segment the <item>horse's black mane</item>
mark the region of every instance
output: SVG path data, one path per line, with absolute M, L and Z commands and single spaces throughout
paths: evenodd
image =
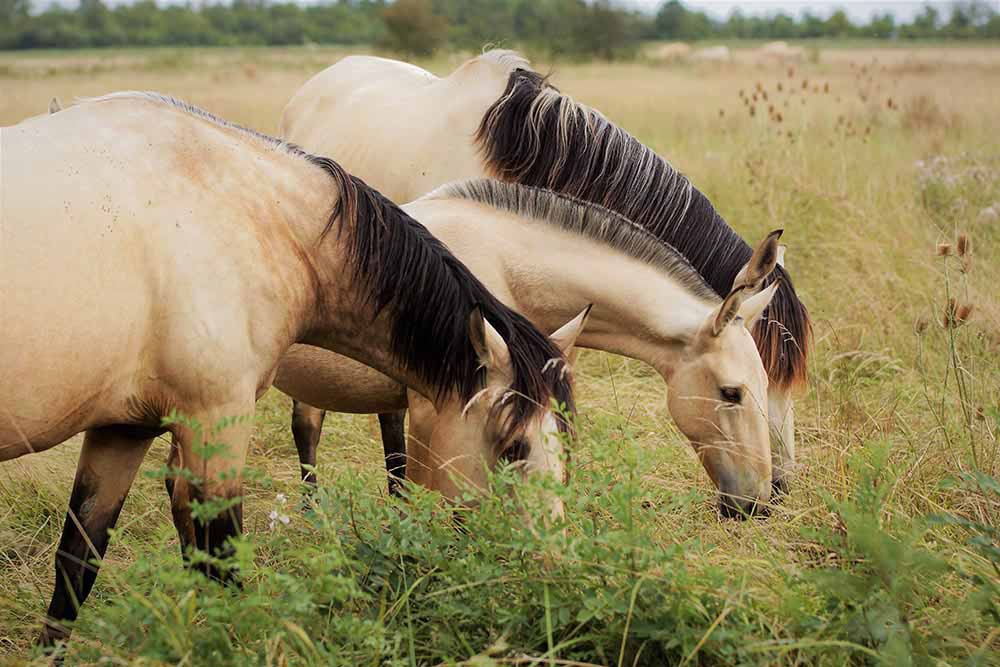
M 476 135 L 488 168 L 499 179 L 546 188 L 603 206 L 634 221 L 682 253 L 720 296 L 727 295 L 737 274 L 752 254 L 752 248 L 727 224 L 704 195 L 690 184 L 688 179 L 643 144 L 592 109 L 579 104 L 552 87 L 542 74 L 523 68 L 512 69 L 504 93 L 485 113 Z M 753 332 L 770 379 L 781 387 L 805 382 L 806 361 L 812 327 L 805 307 L 798 298 L 787 272 L 779 265 L 764 284 L 782 280 L 775 297 Z
M 477 307 L 508 345 L 513 375 L 508 400 L 501 402 L 508 410 L 501 438 L 508 441 L 542 411 L 549 409 L 552 398 L 570 414 L 574 409 L 570 379 L 563 366 L 561 351 L 522 316 L 503 304 L 429 231 L 400 208 L 329 158 L 312 155 L 295 145 L 227 121 L 200 108 L 160 93 L 124 92 L 93 100 L 136 99 L 171 106 L 219 125 L 241 131 L 253 139 L 306 160 L 329 175 L 339 195 L 319 240 L 333 231 L 346 241 L 355 279 L 376 317 L 384 313 L 391 321 L 390 350 L 397 360 L 443 393 L 454 389 L 465 402 L 472 399 L 483 386 L 485 372 L 470 341 L 469 316 Z
M 334 230 L 347 237 L 354 263 L 355 279 L 365 286 L 373 312 L 390 311 L 392 320 L 391 346 L 396 356 L 422 377 L 442 389 L 453 387 L 468 401 L 482 388 L 484 372 L 469 340 L 469 315 L 476 307 L 507 342 L 513 370 L 510 399 L 505 404 L 511 407 L 503 439 L 508 439 L 541 410 L 550 408 L 550 398 L 570 413 L 574 408 L 570 381 L 563 365 L 561 352 L 524 317 L 501 303 L 434 235 L 389 200 L 327 158 L 312 156 L 308 159 L 328 173 L 341 192 L 340 203 L 331 214 L 326 231 Z

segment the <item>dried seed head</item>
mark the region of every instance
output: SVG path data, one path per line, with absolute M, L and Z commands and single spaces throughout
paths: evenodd
M 803 79 L 802 84 L 801 86 L 803 90 L 807 90 L 808 88 L 808 79 Z
M 751 117 L 755 116 L 755 108 L 752 104 L 749 108 L 749 112 Z
M 795 72 L 795 68 L 793 67 L 789 67 L 787 71 L 787 74 L 789 78 L 795 77 L 794 76 Z
M 981 406 L 977 406 L 975 411 L 976 417 L 980 421 L 985 421 L 985 412 L 983 406 L 979 405 Z
M 745 94 L 743 89 L 740 89 L 738 94 L 740 98 L 743 98 Z
M 937 256 L 950 256 L 952 249 L 952 245 L 949 243 L 939 243 L 936 247 L 936 252 Z
M 775 120 L 779 123 L 783 122 L 783 117 L 781 113 L 779 112 L 775 114 Z
M 781 81 L 777 82 L 777 91 L 780 92 L 783 90 L 783 85 Z
M 830 91 L 830 89 L 829 82 L 825 82 L 823 92 L 825 93 L 829 93 Z
M 915 320 L 914 325 L 914 330 L 918 335 L 922 335 L 926 330 L 928 326 L 928 321 L 925 316 L 921 315 Z
M 769 100 L 768 99 L 768 95 L 766 90 L 762 90 L 761 93 L 762 96 L 765 101 Z
M 971 248 L 969 238 L 966 233 L 960 233 L 957 238 L 957 253 L 959 257 L 965 257 L 970 252 Z
M 720 108 L 718 112 L 720 118 L 724 117 L 725 114 L 724 109 Z
M 961 325 L 968 322 L 974 309 L 973 303 L 965 303 L 958 308 L 955 314 L 956 325 Z

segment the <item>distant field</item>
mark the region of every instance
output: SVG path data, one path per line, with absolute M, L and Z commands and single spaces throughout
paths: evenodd
M 162 482 L 142 477 L 132 491 L 95 592 L 84 609 L 76 637 L 79 665 L 112 655 L 115 664 L 289 664 L 600 664 L 777 665 L 910 664 L 1000 665 L 1000 602 L 1000 555 L 981 546 L 1000 548 L 1000 490 L 942 484 L 975 466 L 995 480 L 1000 474 L 1000 47 L 884 46 L 821 47 L 802 64 L 752 65 L 748 50 L 733 44 L 735 63 L 665 64 L 651 61 L 553 65 L 553 80 L 560 89 L 599 109 L 687 173 L 739 233 L 752 242 L 783 226 L 788 268 L 816 326 L 810 385 L 796 403 L 800 470 L 790 495 L 766 521 L 720 522 L 710 482 L 667 414 L 661 380 L 640 363 L 589 351 L 582 355 L 578 377 L 581 441 L 574 453 L 567 535 L 537 538 L 554 549 L 540 559 L 521 543 L 538 545 L 509 514 L 488 515 L 461 537 L 434 530 L 430 509 L 396 527 L 397 507 L 382 499 L 381 451 L 374 418 L 329 415 L 320 452 L 320 477 L 331 484 L 331 522 L 318 528 L 293 510 L 290 526 L 268 527 L 278 491 L 297 499 L 295 451 L 288 426 L 290 400 L 272 390 L 261 402 L 249 464 L 274 480 L 249 484 L 246 524 L 257 550 L 244 592 L 227 591 L 183 579 Z M 0 53 L 0 126 L 45 112 L 49 101 L 127 89 L 168 92 L 243 125 L 274 133 L 284 103 L 308 77 L 350 51 L 337 48 Z M 78 442 L 0 466 L 0 663 L 24 661 L 51 592 L 53 556 L 72 481 Z M 974 249 L 968 273 L 935 254 L 935 244 L 953 241 L 966 232 Z M 947 293 L 975 306 L 969 323 L 953 333 L 940 325 Z M 329 584 L 337 601 L 326 606 L 295 605 Z M 423 65 L 444 75 L 465 56 L 443 56 Z M 980 524 L 972 529 L 926 523 L 933 514 Z M 957 358 L 967 391 L 962 400 L 948 369 Z M 168 448 L 156 443 L 144 469 L 159 469 Z M 389 536 L 413 529 L 406 549 Z M 241 628 L 226 630 L 225 618 L 240 618 Z

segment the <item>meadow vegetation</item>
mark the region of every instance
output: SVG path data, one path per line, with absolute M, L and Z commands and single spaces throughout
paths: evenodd
M 236 552 L 244 588 L 222 587 L 184 570 L 162 485 L 165 442 L 155 443 L 124 510 L 95 589 L 76 626 L 67 664 L 304 665 L 1000 665 L 1000 249 L 999 55 L 990 49 L 955 49 L 945 57 L 846 51 L 792 68 L 735 63 L 665 66 L 635 63 L 560 65 L 553 72 L 559 88 L 600 109 L 686 172 L 747 240 L 782 226 L 789 270 L 815 322 L 809 384 L 796 403 L 799 467 L 789 495 L 764 520 L 720 521 L 710 481 L 666 412 L 662 381 L 641 363 L 586 351 L 577 366 L 579 440 L 571 446 L 571 483 L 559 489 L 568 509 L 562 526 L 529 525 L 521 509 L 536 504 L 539 488 L 515 486 L 508 470 L 496 474 L 497 494 L 456 525 L 432 495 L 414 489 L 406 503 L 387 498 L 375 419 L 363 416 L 329 415 L 320 450 L 320 489 L 304 510 L 286 398 L 272 390 L 258 405 L 246 495 L 246 536 Z M 284 101 L 313 73 L 343 53 L 332 49 L 125 52 L 109 65 L 75 54 L 0 55 L 0 125 L 44 112 L 49 100 L 130 88 L 169 92 L 240 123 L 273 133 Z M 53 554 L 67 503 L 80 442 L 0 466 L 0 657 L 0 662 L 45 664 L 30 648 L 51 593 Z M 421 64 L 446 74 L 458 59 L 442 57 Z

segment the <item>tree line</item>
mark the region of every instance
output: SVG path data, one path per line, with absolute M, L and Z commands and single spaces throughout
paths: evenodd
M 959 1 L 946 14 L 929 5 L 910 22 L 898 22 L 889 14 L 876 16 L 866 23 L 854 23 L 843 10 L 824 18 L 807 12 L 797 18 L 781 12 L 767 16 L 749 16 L 737 11 L 723 21 L 690 9 L 677 0 L 664 3 L 655 14 L 644 14 L 609 0 L 333 0 L 311 5 L 263 0 L 240 0 L 159 5 L 153 0 L 108 6 L 103 0 L 81 0 L 74 9 L 54 4 L 33 13 L 30 0 L 0 0 L 0 49 L 65 48 L 143 46 L 202 46 L 332 44 L 373 44 L 412 55 L 425 55 L 442 48 L 477 49 L 488 43 L 514 45 L 554 57 L 620 57 L 634 55 L 643 39 L 692 40 L 734 38 L 795 39 L 827 37 L 989 39 L 1000 38 L 1000 15 L 983 0 Z

